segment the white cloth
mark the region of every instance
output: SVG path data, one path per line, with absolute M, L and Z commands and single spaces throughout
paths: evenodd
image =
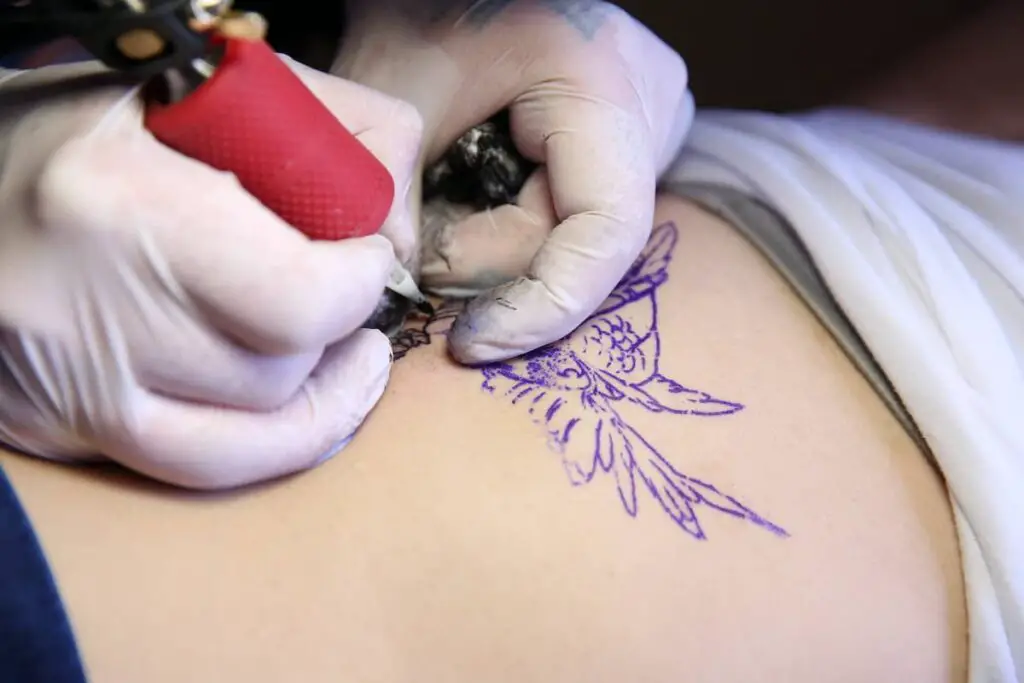
M 961 544 L 970 623 L 970 683 L 1010 683 L 1024 680 L 1024 147 L 930 130 L 853 111 L 829 110 L 796 116 L 716 111 L 699 112 L 684 151 L 665 178 L 667 182 L 716 182 L 754 195 L 787 218 L 806 246 L 834 296 L 882 367 L 925 437 L 949 485 Z

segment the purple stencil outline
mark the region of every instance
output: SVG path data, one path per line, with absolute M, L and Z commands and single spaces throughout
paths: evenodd
M 697 540 L 708 539 L 697 515 L 701 507 L 741 519 L 783 538 L 789 533 L 708 482 L 683 474 L 624 418 L 620 406 L 635 406 L 655 414 L 701 417 L 724 417 L 744 410 L 744 406 L 683 385 L 659 373 L 661 342 L 658 330 L 657 290 L 668 278 L 667 270 L 678 240 L 678 228 L 670 221 L 655 228 L 644 250 L 599 309 L 568 337 L 514 360 L 481 367 L 483 389 L 526 409 L 533 422 L 546 430 L 550 447 L 560 454 L 566 474 L 573 486 L 587 485 L 600 472 L 614 476 L 621 505 L 635 519 L 639 510 L 638 481 L 679 528 Z M 420 327 L 407 327 L 391 341 L 395 360 L 403 358 L 412 349 L 431 344 L 431 336 L 444 334 L 464 307 L 465 301 L 444 301 Z M 593 446 L 585 460 L 574 458 L 567 453 L 571 438 L 586 438 L 592 432 Z
M 570 336 L 515 360 L 482 367 L 484 389 L 526 409 L 533 420 L 547 431 L 550 446 L 561 455 L 565 471 L 574 487 L 590 483 L 599 471 L 614 476 L 622 507 L 634 518 L 639 510 L 638 480 L 679 528 L 698 540 L 707 539 L 697 511 L 702 507 L 739 518 L 785 538 L 788 533 L 710 483 L 683 474 L 624 418 L 622 408 L 631 404 L 652 413 L 682 416 L 716 417 L 737 414 L 744 406 L 685 386 L 661 374 L 659 367 L 661 344 L 658 328 L 657 290 L 668 278 L 667 269 L 678 241 L 678 229 L 671 221 L 655 228 L 645 248 L 602 306 Z M 571 456 L 567 448 L 572 438 L 586 438 L 592 433 L 593 447 L 583 460 Z

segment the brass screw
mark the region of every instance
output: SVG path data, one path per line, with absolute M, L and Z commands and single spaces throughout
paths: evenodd
M 133 29 L 121 35 L 116 39 L 116 44 L 121 53 L 130 59 L 139 60 L 149 59 L 160 54 L 165 49 L 165 41 L 155 32 L 149 29 Z
M 258 13 L 250 12 L 228 12 L 217 24 L 216 29 L 220 34 L 228 38 L 256 41 L 264 39 L 268 28 L 267 20 Z
M 212 30 L 225 37 L 238 39 L 259 41 L 265 38 L 268 28 L 266 19 L 260 14 L 253 12 L 227 11 L 220 16 L 212 15 L 205 18 L 194 18 L 189 20 L 189 25 L 192 30 L 202 33 Z

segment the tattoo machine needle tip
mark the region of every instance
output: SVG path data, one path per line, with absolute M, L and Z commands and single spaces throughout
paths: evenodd
M 425 295 L 419 289 L 409 271 L 396 261 L 390 276 L 387 288 L 414 303 L 417 309 L 428 315 L 432 314 L 434 309 Z

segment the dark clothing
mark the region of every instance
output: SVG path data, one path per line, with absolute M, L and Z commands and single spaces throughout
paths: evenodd
M 0 467 L 0 683 L 85 683 L 86 679 L 69 622 L 51 572 L 28 519 L 5 473 Z

